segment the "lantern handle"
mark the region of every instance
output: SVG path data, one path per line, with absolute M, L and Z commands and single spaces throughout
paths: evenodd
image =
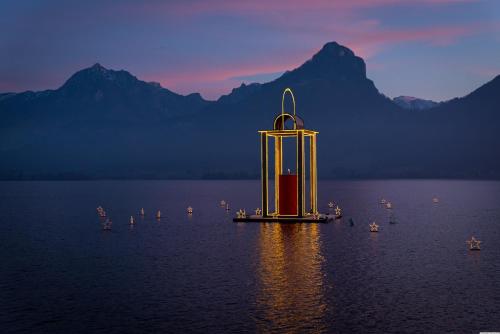
M 283 115 L 285 114 L 284 109 L 284 102 L 287 91 L 291 96 L 292 97 L 293 109 L 294 122 L 295 124 L 296 108 L 295 99 L 292 91 L 290 88 L 286 88 L 283 93 L 282 98 L 282 110 L 281 114 Z M 285 122 L 283 120 L 282 125 L 282 130 L 284 130 L 284 124 Z

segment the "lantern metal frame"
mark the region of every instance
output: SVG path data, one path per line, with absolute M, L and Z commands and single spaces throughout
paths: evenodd
M 259 131 L 261 139 L 261 179 L 262 201 L 262 217 L 290 217 L 303 218 L 310 215 L 318 215 L 317 196 L 317 168 L 316 137 L 319 132 L 305 129 L 303 120 L 296 113 L 296 109 L 295 98 L 291 89 L 287 87 L 282 94 L 282 112 L 275 118 L 274 123 L 273 130 L 263 130 Z M 296 162 L 297 184 L 297 213 L 294 215 L 284 215 L 279 212 L 279 177 L 283 172 L 283 138 L 296 138 Z M 269 138 L 274 138 L 274 188 L 275 212 L 269 212 Z M 305 165 L 306 161 L 305 146 L 306 138 L 309 138 L 309 191 L 310 211 L 306 213 L 306 170 Z M 285 98 L 287 93 L 291 96 L 293 107 L 293 115 L 284 111 Z M 293 129 L 285 129 L 285 122 L 289 120 L 293 120 Z
M 273 130 L 262 130 L 258 131 L 260 135 L 261 153 L 261 179 L 262 205 L 261 214 L 240 216 L 232 219 L 235 222 L 267 222 L 300 223 L 304 222 L 315 223 L 324 223 L 328 222 L 328 216 L 318 213 L 317 196 L 317 157 L 316 148 L 318 131 L 310 130 L 304 128 L 304 121 L 296 113 L 296 109 L 295 98 L 291 89 L 287 88 L 283 91 L 281 113 L 274 118 Z M 279 175 L 283 174 L 283 138 L 296 138 L 296 163 L 297 185 L 297 210 L 296 214 L 280 214 L 279 209 Z M 270 213 L 269 206 L 269 138 L 274 138 L 274 192 L 275 210 Z M 305 143 L 307 138 L 309 138 L 309 192 L 310 210 L 306 211 L 306 158 Z M 291 97 L 293 106 L 293 114 L 285 112 L 285 98 L 288 93 Z M 293 129 L 285 129 L 285 123 L 291 119 L 293 122 Z

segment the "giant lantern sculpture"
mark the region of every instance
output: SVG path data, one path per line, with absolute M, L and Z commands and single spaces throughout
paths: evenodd
M 303 120 L 295 112 L 295 99 L 291 88 L 286 88 L 283 93 L 282 100 L 282 112 L 275 118 L 272 130 L 259 130 L 261 143 L 261 167 L 262 209 L 257 209 L 255 215 L 247 215 L 240 210 L 237 218 L 232 219 L 236 222 L 264 222 L 268 221 L 277 222 L 327 222 L 327 217 L 318 212 L 317 199 L 316 135 L 317 131 L 305 129 Z M 296 147 L 296 155 L 295 160 L 296 170 L 292 173 L 289 168 L 284 173 L 283 162 L 283 140 L 291 139 L 295 141 Z M 274 144 L 274 165 L 274 212 L 269 206 L 269 183 L 269 148 L 270 138 Z M 285 100 L 287 93 L 291 96 L 293 107 L 293 114 L 285 112 Z M 306 163 L 308 163 L 309 171 L 308 185 L 306 189 Z M 308 155 L 306 155 L 306 144 L 309 144 Z

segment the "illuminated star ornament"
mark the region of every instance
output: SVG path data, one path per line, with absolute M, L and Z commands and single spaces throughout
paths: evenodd
M 255 214 L 258 216 L 260 216 L 262 211 L 260 208 L 256 208 L 255 210 Z
M 337 217 L 341 216 L 341 208 L 337 205 L 335 209 L 335 214 Z
M 370 232 L 378 232 L 379 225 L 376 224 L 376 222 L 371 223 L 373 224 L 369 224 L 370 228 Z
M 469 249 L 472 250 L 480 250 L 480 247 L 481 241 L 476 239 L 473 235 L 471 238 L 471 240 L 467 240 L 466 242 L 469 246 Z
M 332 202 L 331 200 L 328 204 L 329 209 L 330 208 L 333 208 L 334 206 L 333 200 Z
M 239 209 L 241 210 L 237 211 L 237 218 L 246 218 L 246 211 L 243 209 Z

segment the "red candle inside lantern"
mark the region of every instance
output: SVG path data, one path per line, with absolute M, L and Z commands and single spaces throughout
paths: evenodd
M 293 174 L 289 174 L 287 175 L 279 175 L 279 215 L 297 215 L 297 175 Z

